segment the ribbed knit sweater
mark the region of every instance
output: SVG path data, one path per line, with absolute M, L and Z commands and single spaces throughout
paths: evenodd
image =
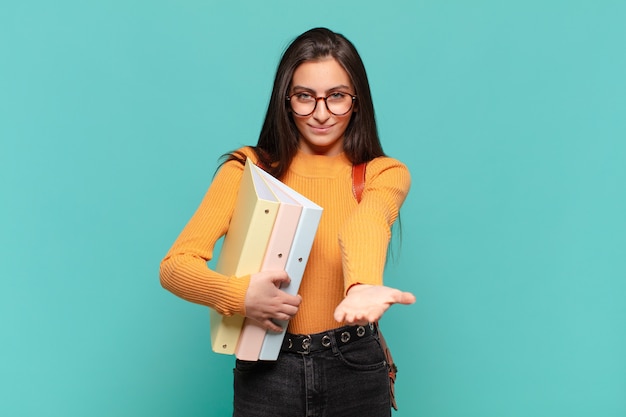
M 323 208 L 321 220 L 303 277 L 299 292 L 303 299 L 298 312 L 290 321 L 289 331 L 293 333 L 312 334 L 343 325 L 334 320 L 333 313 L 350 286 L 357 283 L 380 285 L 383 281 L 383 273 L 392 225 L 411 185 L 407 167 L 393 158 L 379 157 L 367 163 L 365 186 L 360 204 L 355 200 L 352 189 L 352 165 L 343 153 L 334 157 L 306 154 L 298 151 L 282 181 Z M 215 242 L 226 233 L 234 209 L 238 187 L 244 167 L 236 161 L 229 161 L 220 168 L 199 207 L 161 263 L 160 275 L 162 285 L 171 292 L 189 301 L 209 306 L 225 315 L 238 314 L 245 315 L 244 300 L 251 276 L 234 277 L 222 275 L 209 268 L 206 262 L 213 258 Z M 242 152 L 256 162 L 256 158 L 251 148 L 241 148 Z

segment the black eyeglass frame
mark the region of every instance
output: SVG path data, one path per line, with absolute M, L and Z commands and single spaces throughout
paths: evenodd
M 292 112 L 298 116 L 302 117 L 306 117 L 312 115 L 315 111 L 317 107 L 319 100 L 323 100 L 328 111 L 335 116 L 343 116 L 349 113 L 353 109 L 357 96 L 345 92 L 337 91 L 332 93 L 327 96 L 313 97 L 315 100 L 315 104 L 312 111 L 307 114 L 301 114 L 296 112 L 293 108 L 291 101 L 292 97 L 303 93 L 299 92 L 286 96 L 286 101 L 288 102 Z M 345 94 L 351 97 L 351 104 L 347 111 L 343 113 L 338 114 L 331 111 L 328 105 L 327 101 L 329 97 L 337 93 Z

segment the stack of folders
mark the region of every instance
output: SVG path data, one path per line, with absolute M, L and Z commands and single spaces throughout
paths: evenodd
M 290 188 L 248 160 L 245 166 L 230 226 L 223 243 L 215 270 L 230 277 L 238 277 L 263 271 L 278 270 L 285 270 L 290 278 L 290 284 L 280 288 L 289 294 L 297 294 L 322 213 L 322 208 Z M 277 322 L 284 328 L 281 333 L 266 331 L 258 322 L 240 315 L 224 316 L 210 309 L 211 340 L 213 351 L 224 354 L 235 354 L 238 359 L 251 361 L 262 360 L 276 360 L 286 331 L 287 322 Z

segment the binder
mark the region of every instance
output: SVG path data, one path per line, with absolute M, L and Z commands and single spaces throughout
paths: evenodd
M 267 175 L 263 178 L 274 187 L 282 189 L 302 205 L 302 210 L 290 252 L 286 263 L 285 270 L 290 278 L 290 284 L 280 288 L 289 294 L 293 295 L 297 294 L 308 259 L 321 217 L 323 209 L 318 205 L 292 190 L 284 184 L 270 175 Z M 278 356 L 285 335 L 288 322 L 276 320 L 277 324 L 282 325 L 283 331 L 278 333 L 267 331 L 263 340 L 259 357 L 260 360 L 276 360 Z
M 291 294 L 297 293 L 322 213 L 322 208 L 295 191 L 252 163 L 248 159 L 245 165 L 232 219 L 217 261 L 216 271 L 229 276 L 240 276 L 257 273 L 262 270 L 286 270 L 291 280 L 290 284 L 282 289 Z M 223 316 L 210 309 L 211 340 L 213 352 L 225 354 L 236 354 L 238 359 L 249 360 L 276 360 L 286 329 L 287 322 L 278 322 L 284 329 L 282 334 L 268 332 L 255 321 L 236 314 L 232 316 Z M 268 336 L 273 336 L 266 348 Z
M 247 161 L 245 166 L 238 193 L 232 218 L 219 255 L 216 266 L 216 271 L 227 276 L 238 277 L 259 272 L 261 268 L 267 247 L 278 212 L 280 203 L 265 181 L 261 178 L 255 165 Z M 234 354 L 244 320 L 243 316 L 236 314 L 229 316 L 223 316 L 210 308 L 210 326 L 212 350 L 217 353 L 228 354 Z
M 268 184 L 280 202 L 278 212 L 262 265 L 261 271 L 278 270 L 284 270 L 296 231 L 302 210 L 302 206 L 281 188 L 273 187 Z M 259 322 L 249 318 L 245 319 L 235 351 L 236 357 L 241 360 L 254 361 L 258 360 L 261 348 L 266 331 Z M 264 172 L 260 172 L 261 176 L 269 175 Z

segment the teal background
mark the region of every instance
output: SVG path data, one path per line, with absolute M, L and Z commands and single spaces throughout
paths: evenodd
M 413 174 L 413 188 L 402 212 L 402 241 L 395 240 L 395 260 L 388 265 L 387 283 L 416 293 L 416 305 L 391 309 L 382 322 L 400 368 L 397 389 L 401 417 L 498 417 L 565 416 L 622 417 L 626 415 L 626 29 L 626 1 L 404 1 L 366 4 L 362 1 L 275 2 L 201 1 L 23 1 L 0 4 L 0 255 L 0 416 L 228 416 L 231 411 L 233 358 L 210 352 L 207 308 L 183 302 L 159 287 L 158 263 L 194 211 L 211 180 L 219 154 L 257 140 L 279 55 L 293 37 L 312 26 L 326 26 L 345 34 L 357 45 L 368 70 L 385 152 L 406 162 Z

